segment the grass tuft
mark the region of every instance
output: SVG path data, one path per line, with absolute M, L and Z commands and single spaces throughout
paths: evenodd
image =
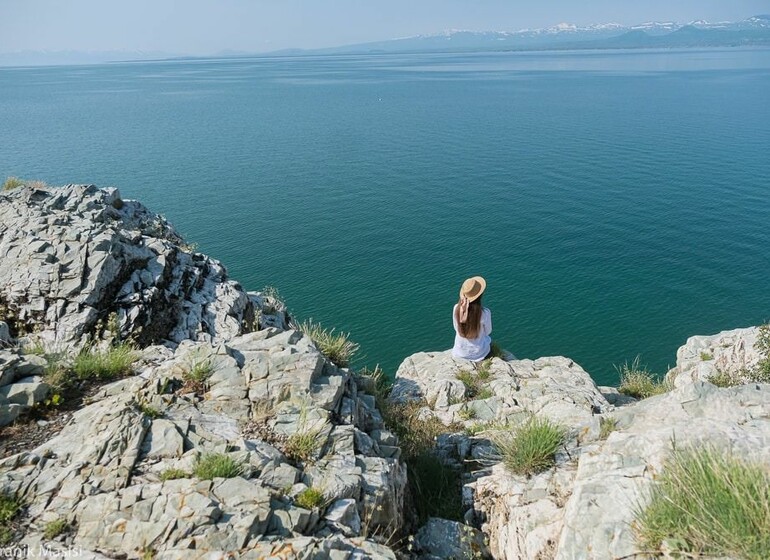
M 296 432 L 290 435 L 286 441 L 284 448 L 285 455 L 291 460 L 296 462 L 299 461 L 305 462 L 312 459 L 321 446 L 321 442 L 319 438 L 320 430 L 307 430 Z
M 496 341 L 492 341 L 490 345 L 490 351 L 491 357 L 503 358 L 503 355 L 504 351 Z
M 606 440 L 609 434 L 617 430 L 617 419 L 613 417 L 600 417 L 600 432 L 599 436 L 601 440 Z
M 700 359 L 703 361 L 709 361 L 713 359 L 713 357 L 710 353 L 706 352 L 701 352 L 700 355 Z
M 296 326 L 297 329 L 311 338 L 314 342 L 322 354 L 339 367 L 347 367 L 352 357 L 359 349 L 359 344 L 349 340 L 349 334 L 342 332 L 335 334 L 334 329 L 327 329 L 310 319 Z
M 312 510 L 312 509 L 320 507 L 325 503 L 326 497 L 322 491 L 314 487 L 309 487 L 301 492 L 295 499 L 295 504 L 299 507 Z
M 377 408 L 381 409 L 387 406 L 387 400 L 391 392 L 393 385 L 393 380 L 388 377 L 378 365 L 371 369 L 364 367 L 357 372 L 359 387 L 365 392 L 375 397 Z
M 564 442 L 566 438 L 566 429 L 562 426 L 544 418 L 532 417 L 509 432 L 498 432 L 490 438 L 497 450 L 505 467 L 512 473 L 528 476 L 546 470 L 555 464 L 555 453 Z
M 652 396 L 664 393 L 670 390 L 669 385 L 664 381 L 658 380 L 656 376 L 648 371 L 644 367 L 640 366 L 640 358 L 638 355 L 630 365 L 627 361 L 621 366 L 616 368 L 620 376 L 620 381 L 619 392 L 638 399 L 643 399 Z
M 9 191 L 24 185 L 24 181 L 16 177 L 11 176 L 7 178 L 3 184 L 2 189 L 4 191 Z
M 471 407 L 466 406 L 458 411 L 458 415 L 461 420 L 467 421 L 475 419 L 477 416 L 477 410 Z
M 484 359 L 479 365 L 476 373 L 479 380 L 483 382 L 489 381 L 492 377 L 491 368 L 492 359 Z
M 243 475 L 243 465 L 240 464 L 227 454 L 219 453 L 210 453 L 202 456 L 197 462 L 194 467 L 193 474 L 198 478 L 206 480 L 211 480 L 215 478 L 233 478 Z
M 180 469 L 174 468 L 169 468 L 160 473 L 159 477 L 161 481 L 164 481 L 180 479 L 189 478 L 190 474 Z
M 184 374 L 184 380 L 195 383 L 205 383 L 210 378 L 214 371 L 213 365 L 210 359 L 197 359 L 192 362 L 188 370 Z
M 44 538 L 47 540 L 51 540 L 68 531 L 70 527 L 65 518 L 60 518 L 53 521 L 47 523 L 44 528 Z
M 727 453 L 708 447 L 694 449 L 674 449 L 650 495 L 649 505 L 637 510 L 635 528 L 638 543 L 646 550 L 659 550 L 664 543 L 671 551 L 688 557 L 697 556 L 741 558 L 748 560 L 762 560 L 770 558 L 770 473 L 761 465 L 748 463 Z
M 140 412 L 151 419 L 155 419 L 163 417 L 164 413 L 159 410 L 146 403 L 138 403 L 137 407 Z
M 108 380 L 131 374 L 133 364 L 137 361 L 138 356 L 133 347 L 127 344 L 114 345 L 105 350 L 99 350 L 89 347 L 80 352 L 75 358 L 72 368 L 78 378 L 84 380 L 91 379 Z

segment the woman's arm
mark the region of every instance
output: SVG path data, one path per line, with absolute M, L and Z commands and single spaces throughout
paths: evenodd
M 485 307 L 483 315 L 482 320 L 484 330 L 487 335 L 491 334 L 492 330 L 491 310 Z

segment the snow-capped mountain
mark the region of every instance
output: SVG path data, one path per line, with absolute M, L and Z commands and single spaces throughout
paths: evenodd
M 311 51 L 318 53 L 407 52 L 485 50 L 519 50 L 591 48 L 695 47 L 710 46 L 770 45 L 770 15 L 758 15 L 739 22 L 708 22 L 700 19 L 686 23 L 653 21 L 627 26 L 616 23 L 605 23 L 580 26 L 564 22 L 546 28 L 509 31 L 491 31 L 447 30 L 431 34 Z

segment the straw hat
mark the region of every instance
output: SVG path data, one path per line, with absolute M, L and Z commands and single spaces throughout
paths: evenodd
M 483 293 L 486 287 L 486 282 L 484 278 L 480 276 L 475 276 L 464 281 L 460 290 L 460 297 L 465 297 L 471 302 L 479 298 Z

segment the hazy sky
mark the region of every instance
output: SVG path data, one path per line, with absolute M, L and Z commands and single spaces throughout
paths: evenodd
M 738 20 L 770 11 L 770 0 L 559 0 L 545 1 L 523 0 L 117 0 L 0 0 L 0 52 L 27 50 L 148 50 L 182 54 L 209 54 L 228 49 L 255 52 L 294 47 L 305 48 L 332 46 L 437 32 L 447 29 L 498 30 L 546 27 L 562 22 L 580 24 L 612 22 L 631 24 L 652 20 L 672 20 L 684 22 L 700 19 L 711 21 Z

